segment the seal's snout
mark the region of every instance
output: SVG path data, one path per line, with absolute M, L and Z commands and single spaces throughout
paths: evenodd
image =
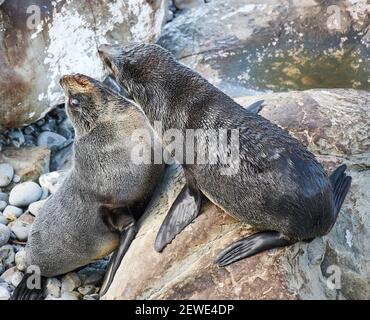
M 114 74 L 114 71 L 111 59 L 112 61 L 113 52 L 114 48 L 112 46 L 105 44 L 101 45 L 100 45 L 98 49 L 98 53 L 99 57 L 103 63 L 107 68 L 110 73 Z

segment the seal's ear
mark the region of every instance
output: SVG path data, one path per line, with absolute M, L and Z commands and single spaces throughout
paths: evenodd
M 136 235 L 137 231 L 136 222 L 128 207 L 113 207 L 110 205 L 103 205 L 100 209 L 100 213 L 104 222 L 110 230 L 120 233 L 120 239 L 119 244 L 117 249 L 114 253 L 110 260 L 106 273 L 100 292 L 100 296 L 102 296 L 106 293 L 110 286 L 114 278 L 115 274 L 118 269 L 123 258 L 130 246 Z

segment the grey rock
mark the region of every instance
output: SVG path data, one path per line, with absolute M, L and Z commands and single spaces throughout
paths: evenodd
M 9 221 L 5 216 L 4 217 L 2 213 L 0 213 L 0 224 L 5 225 L 6 225 L 10 222 Z
M 0 300 L 8 300 L 10 297 L 10 292 L 4 287 L 0 286 Z
M 8 194 L 3 192 L 0 192 L 0 201 L 3 201 L 8 202 L 9 198 Z
M 204 5 L 204 0 L 173 0 L 173 2 L 176 8 L 180 10 L 189 9 L 194 8 L 201 5 Z
M 16 267 L 12 267 L 4 272 L 0 277 L 0 279 L 4 280 L 6 283 L 11 285 L 14 287 L 18 286 L 23 277 L 23 273 L 19 271 L 18 271 Z
M 199 72 L 215 85 L 233 97 L 254 95 L 258 92 L 296 90 L 315 88 L 347 87 L 368 90 L 368 76 L 370 69 L 368 61 L 368 42 L 365 37 L 369 23 L 369 17 L 364 0 L 354 2 L 343 0 L 334 1 L 341 14 L 340 27 L 333 27 L 329 22 L 334 18 L 328 13 L 333 9 L 328 2 L 307 0 L 299 1 L 273 0 L 265 1 L 235 0 L 214 0 L 209 3 L 183 12 L 165 26 L 158 43 L 169 50 L 183 63 Z M 326 77 L 321 77 L 324 71 Z
M 12 182 L 17 183 L 19 183 L 21 181 L 21 177 L 17 175 L 14 175 L 12 181 Z
M 53 296 L 50 294 L 44 299 L 46 300 L 80 300 L 81 297 L 79 293 L 77 292 L 63 292 L 60 297 L 57 298 Z
M 6 201 L 0 201 L 0 211 L 3 211 L 7 206 L 8 205 Z
M 78 292 L 82 294 L 84 296 L 94 294 L 98 292 L 96 291 L 100 290 L 96 287 L 92 285 L 85 285 L 87 286 L 80 287 L 78 288 Z
M 6 225 L 0 224 L 0 247 L 8 243 L 8 242 L 10 238 L 11 231 L 10 230 Z
M 0 154 L 0 162 L 6 162 L 12 165 L 14 169 L 16 174 L 21 177 L 21 181 L 37 181 L 41 174 L 49 172 L 50 154 L 50 150 L 46 148 L 40 147 L 28 147 L 16 148 L 6 147 Z
M 103 280 L 105 274 L 105 270 L 99 270 L 94 268 L 88 267 L 85 268 L 77 272 L 82 282 L 83 286 L 92 285 L 96 286 L 100 286 Z
M 9 185 L 12 181 L 14 174 L 14 170 L 13 168 L 10 164 L 6 163 L 2 163 L 1 165 L 0 163 L 0 187 L 5 187 Z
M 14 249 L 12 245 L 5 245 L 1 247 L 0 248 L 0 263 L 6 268 L 4 269 L 8 269 L 14 266 L 15 260 L 15 253 Z
M 27 223 L 19 221 L 17 221 L 11 226 L 11 230 L 15 235 L 18 241 L 24 242 L 27 241 L 30 230 L 30 225 Z
M 40 199 L 40 201 L 42 200 L 46 200 L 49 196 L 49 190 L 47 188 L 43 187 L 42 188 L 42 195 Z
M 44 200 L 40 200 L 29 205 L 28 209 L 29 211 L 32 215 L 37 216 L 39 212 L 39 211 L 43 206 L 47 200 L 46 199 Z
M 23 211 L 22 209 L 15 206 L 9 205 L 8 205 L 3 212 L 3 216 L 6 217 L 12 218 L 16 217 L 16 218 L 20 217 L 23 213 Z
M 32 203 L 37 201 L 41 198 L 42 194 L 42 190 L 41 188 L 37 183 L 33 182 L 25 182 L 23 183 L 18 185 L 13 188 L 10 193 L 9 198 L 9 203 L 12 205 L 20 207 L 25 207 Z
M 81 281 L 78 275 L 77 274 L 72 272 L 73 273 L 69 273 L 62 277 L 62 292 L 71 292 L 81 286 Z
M 15 255 L 15 262 L 16 266 L 19 271 L 23 271 L 24 272 L 27 268 L 26 255 L 26 251 L 24 250 L 20 250 L 22 251 L 18 251 Z
M 73 155 L 73 143 L 71 143 L 65 147 L 54 153 L 51 159 L 50 168 L 51 171 L 65 170 L 70 168 L 72 167 Z
M 154 1 L 142 0 L 129 1 L 109 0 L 89 3 L 88 10 L 83 2 L 75 0 L 66 1 L 23 0 L 16 6 L 7 0 L 0 8 L 0 18 L 2 29 L 0 36 L 0 63 L 2 70 L 0 77 L 1 88 L 0 121 L 0 132 L 10 128 L 17 128 L 34 122 L 46 113 L 48 109 L 63 103 L 64 96 L 58 82 L 62 72 L 67 73 L 78 71 L 89 75 L 99 80 L 103 79 L 105 73 L 100 61 L 96 57 L 96 49 L 97 43 L 115 42 L 124 42 L 133 40 L 154 42 L 160 34 L 166 15 L 167 0 L 158 0 Z M 25 23 L 30 17 L 27 10 L 32 4 L 42 9 L 42 21 L 38 25 L 40 29 L 28 28 Z M 84 56 L 84 59 L 75 59 L 79 56 Z
M 46 147 L 51 150 L 53 151 L 59 149 L 59 147 L 63 145 L 67 140 L 66 138 L 56 133 L 52 132 L 45 131 L 40 134 L 37 140 L 37 145 L 41 147 Z
M 21 147 L 25 142 L 25 139 L 23 134 L 21 130 L 19 129 L 18 129 L 11 131 L 8 135 L 11 139 L 12 145 L 17 148 Z
M 60 298 L 61 294 L 61 285 L 62 287 L 61 281 L 55 278 L 48 278 L 46 284 L 45 292 L 46 296 L 50 296 L 54 298 Z
M 87 295 L 83 297 L 83 300 L 99 300 L 99 294 L 90 294 L 92 295 Z
M 59 171 L 56 171 L 44 174 L 40 176 L 39 181 L 40 185 L 48 190 L 49 190 L 49 192 L 53 194 L 60 186 L 65 178 L 68 174 L 68 170 L 63 170 Z

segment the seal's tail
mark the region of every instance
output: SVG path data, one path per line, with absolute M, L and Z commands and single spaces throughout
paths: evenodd
M 336 221 L 338 214 L 340 210 L 351 185 L 352 179 L 351 177 L 346 174 L 347 167 L 346 165 L 342 165 L 336 169 L 329 178 L 333 188 L 334 196 L 335 213 L 334 222 Z

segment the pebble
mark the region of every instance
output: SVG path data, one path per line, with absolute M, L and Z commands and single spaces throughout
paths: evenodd
M 48 278 L 46 284 L 45 292 L 46 296 L 50 296 L 55 298 L 59 298 L 61 295 L 61 282 L 56 278 Z
M 75 292 L 65 292 L 58 298 L 57 298 L 51 295 L 47 295 L 45 299 L 46 300 L 80 300 L 81 297 L 79 293 Z
M 18 241 L 24 242 L 27 241 L 29 232 L 30 232 L 30 225 L 26 223 L 20 221 L 16 221 L 16 222 L 11 228 L 11 230 L 15 235 Z
M 105 270 L 99 270 L 89 267 L 87 267 L 83 269 L 77 272 L 77 273 L 82 281 L 84 286 L 90 285 L 99 286 L 100 286 L 103 280 L 105 274 Z
M 0 192 L 0 201 L 4 201 L 8 203 L 9 197 L 7 193 Z
M 49 190 L 49 192 L 53 194 L 60 186 L 67 175 L 69 171 L 67 170 L 63 170 L 59 171 L 56 171 L 44 174 L 40 176 L 39 181 L 40 185 L 48 190 Z
M 99 294 L 90 294 L 92 295 L 88 295 L 84 296 L 83 300 L 99 300 Z
M 31 214 L 35 216 L 37 216 L 40 210 L 43 206 L 47 200 L 46 199 L 44 200 L 40 200 L 31 204 L 30 205 L 28 209 Z
M 15 216 L 16 218 L 20 217 L 23 213 L 23 210 L 20 208 L 10 205 L 6 207 L 3 213 L 3 216 L 6 217 L 12 218 L 12 216 Z
M 0 201 L 0 211 L 3 211 L 7 206 L 8 205 L 6 201 Z
M 16 267 L 11 267 L 13 268 L 10 268 L 3 273 L 0 278 L 5 281 L 5 282 L 14 286 L 15 288 L 20 283 L 23 277 L 23 273 L 19 272 Z
M 6 269 L 8 269 L 14 266 L 15 260 L 15 252 L 13 246 L 8 244 L 1 247 L 0 248 L 0 261 L 5 268 Z
M 4 216 L 0 213 L 0 224 L 5 225 L 7 225 L 9 222 L 9 220 Z
M 83 287 L 79 287 L 78 290 L 78 292 L 82 294 L 84 296 L 93 294 L 97 293 L 98 289 L 98 288 L 92 285 L 87 285 Z
M 8 300 L 10 298 L 10 294 L 8 290 L 6 290 L 8 289 L 2 286 L 0 286 L 0 300 Z
M 29 181 L 30 182 L 25 182 L 18 185 L 13 188 L 10 193 L 9 198 L 9 203 L 12 205 L 20 207 L 25 207 L 32 203 L 37 201 L 41 198 L 42 194 L 42 190 L 41 188 L 37 183 Z
M 76 273 L 72 272 L 71 272 L 62 277 L 62 292 L 71 292 L 81 286 L 81 281 L 79 277 Z
M 0 165 L 0 187 L 5 187 L 9 185 L 12 181 L 14 175 L 14 171 L 13 167 L 9 164 L 5 163 L 1 164 Z
M 19 271 L 25 271 L 27 269 L 26 256 L 26 251 L 24 250 L 20 250 L 22 251 L 18 251 L 15 255 L 15 262 L 16 266 Z
M 37 143 L 37 145 L 41 147 L 46 147 L 51 150 L 54 151 L 58 149 L 59 147 L 65 143 L 67 139 L 61 135 L 58 134 L 53 132 L 45 131 L 38 136 Z
M 12 181 L 15 183 L 19 183 L 21 181 L 21 177 L 17 175 L 14 175 Z
M 10 229 L 6 225 L 0 224 L 0 247 L 1 247 L 6 244 L 7 244 L 10 238 L 11 233 Z
M 43 187 L 42 188 L 42 195 L 40 199 L 40 200 L 44 200 L 48 198 L 49 196 L 49 190 L 47 188 Z

